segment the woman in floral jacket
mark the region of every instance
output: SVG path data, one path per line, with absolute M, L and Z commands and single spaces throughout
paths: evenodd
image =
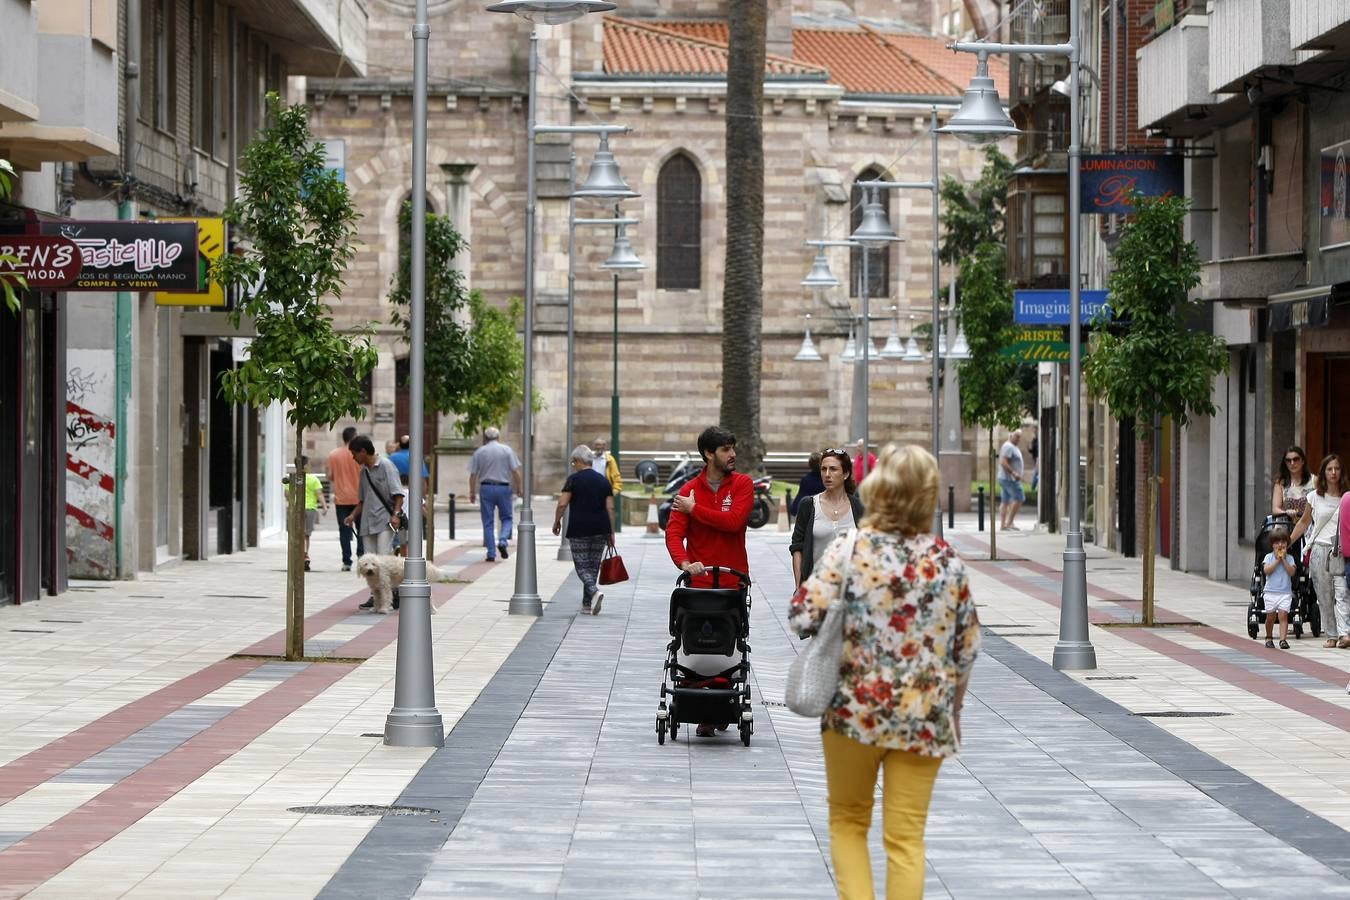
M 980 641 L 976 611 L 963 563 L 949 544 L 929 532 L 937 501 L 940 477 L 934 457 L 918 446 L 895 447 L 884 448 L 873 472 L 859 487 L 866 513 L 854 544 L 847 536 L 835 540 L 791 601 L 790 625 L 799 636 L 815 634 L 831 602 L 840 595 L 847 551 L 853 547 L 847 582 L 842 588 L 846 609 L 840 688 L 822 722 L 834 867 L 840 900 L 874 897 L 867 843 L 878 767 L 883 767 L 883 842 L 888 855 L 887 900 L 922 897 L 924 879 L 924 832 L 933 785 L 943 758 L 956 754 L 960 738 L 960 710 Z

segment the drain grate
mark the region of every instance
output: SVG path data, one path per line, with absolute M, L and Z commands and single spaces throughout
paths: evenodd
M 420 807 L 389 805 L 352 804 L 345 805 L 305 806 L 288 808 L 287 812 L 306 814 L 344 816 L 418 816 L 439 814 L 439 810 Z
M 231 594 L 204 594 L 200 596 L 207 598 L 230 599 L 270 599 L 267 595 Z
M 1096 675 L 1094 676 L 1085 676 L 1085 680 L 1099 680 L 1103 681 L 1126 680 L 1137 680 L 1137 676 L 1127 675 Z
M 771 708 L 787 708 L 786 703 L 781 701 L 765 700 L 761 700 L 761 705 Z
M 1023 628 L 1034 627 L 1028 623 L 981 623 L 987 628 Z
M 1131 713 L 1131 715 L 1139 717 L 1162 718 L 1193 718 L 1226 717 L 1233 713 L 1217 711 L 1200 711 L 1166 710 L 1164 711 L 1140 712 Z
M 994 635 L 1001 637 L 1058 637 L 1057 633 L 1020 632 L 998 632 Z
M 39 621 L 43 623 L 70 624 L 79 624 L 83 623 L 83 620 L 51 619 L 40 619 Z
M 16 633 L 38 633 L 51 634 L 56 632 L 54 630 L 46 629 L 13 628 L 9 631 Z
M 370 738 L 383 738 L 384 734 L 381 732 L 377 733 L 363 733 L 359 736 Z

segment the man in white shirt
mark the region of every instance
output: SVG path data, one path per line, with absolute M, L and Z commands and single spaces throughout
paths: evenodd
M 1022 483 L 1024 468 L 1024 461 L 1020 448 L 1021 430 L 1013 430 L 999 450 L 998 460 L 999 470 L 998 481 L 1000 492 L 1001 506 L 1000 510 L 1001 530 L 1006 531 L 1020 530 L 1014 524 L 1015 517 L 1026 499 Z

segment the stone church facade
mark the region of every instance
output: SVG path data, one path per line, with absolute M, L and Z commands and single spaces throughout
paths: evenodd
M 932 0 L 829 2 L 770 0 L 769 57 L 764 95 L 765 196 L 762 432 L 769 452 L 801 452 L 848 442 L 853 366 L 839 361 L 851 317 L 860 309 L 860 256 L 844 247 L 828 253 L 840 287 L 816 295 L 799 285 L 812 263 L 811 238 L 844 239 L 850 230 L 851 185 L 862 176 L 919 182 L 930 178 L 929 110 L 944 120 L 957 108 L 974 60 L 945 50 L 946 38 L 931 34 Z M 621 203 L 622 214 L 641 220 L 627 232 L 646 269 L 620 275 L 617 304 L 618 374 L 625 476 L 639 456 L 693 449 L 694 435 L 716 419 L 720 396 L 722 283 L 724 254 L 726 3 L 713 0 L 623 3 L 617 14 L 539 28 L 538 120 L 547 124 L 623 124 L 633 130 L 610 140 L 625 179 L 641 196 Z M 428 207 L 451 217 L 471 245 L 460 262 L 470 286 L 497 304 L 523 294 L 529 23 L 459 0 L 430 5 Z M 613 245 L 608 228 L 576 228 L 574 323 L 575 385 L 567 384 L 568 152 L 575 153 L 576 181 L 584 178 L 598 140 L 581 135 L 540 140 L 535 383 L 545 405 L 535 419 L 537 490 L 548 491 L 559 480 L 570 445 L 610 432 L 615 303 L 612 275 L 599 267 Z M 345 175 L 361 214 L 359 250 L 336 314 L 339 326 L 389 321 L 387 297 L 398 254 L 397 209 L 411 193 L 411 2 L 370 0 L 368 78 L 308 78 L 303 91 L 316 137 L 345 142 Z M 898 322 L 901 339 L 927 318 L 931 300 L 931 198 L 925 191 L 893 193 L 890 222 L 906 241 L 874 256 L 872 312 L 896 315 L 871 325 L 877 348 Z M 872 440 L 930 441 L 929 366 L 877 358 L 870 369 Z M 382 362 L 371 384 L 372 419 L 359 424 L 381 442 L 400 428 L 396 381 L 397 360 L 408 352 L 397 331 L 383 323 L 378 334 Z M 939 142 L 940 173 L 973 179 L 981 165 L 980 154 L 945 136 Z M 822 362 L 796 362 L 807 314 Z M 613 204 L 577 199 L 575 217 L 609 217 Z M 327 432 L 307 436 L 311 458 L 320 459 L 334 440 Z M 519 414 L 503 424 L 504 439 L 519 445 Z M 570 390 L 575 425 L 569 440 L 566 415 Z M 994 71 L 1006 92 L 1006 67 Z

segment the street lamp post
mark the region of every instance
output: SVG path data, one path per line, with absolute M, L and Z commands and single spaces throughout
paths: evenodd
M 408 504 L 405 508 L 409 534 L 408 554 L 400 596 L 394 701 L 384 727 L 384 743 L 389 746 L 440 747 L 444 742 L 443 721 L 435 703 L 430 616 L 430 593 L 423 547 L 422 478 L 409 478 Z M 417 472 L 423 456 L 425 330 L 425 223 L 427 128 L 427 65 L 430 28 L 427 23 L 427 0 L 416 0 L 413 30 L 414 64 L 412 183 L 410 338 L 410 457 Z
M 1066 57 L 1069 64 L 1070 137 L 1068 150 L 1069 262 L 1069 369 L 1070 393 L 1067 443 L 1069 459 L 1068 488 L 1069 525 L 1064 553 L 1059 637 L 1052 657 L 1055 669 L 1082 670 L 1096 668 L 1095 651 L 1089 637 L 1086 579 L 1086 556 L 1081 528 L 1081 492 L 1079 464 L 1081 433 L 1081 316 L 1080 203 L 1081 107 L 1079 46 L 1081 25 L 1081 0 L 1069 0 L 1070 42 L 1045 45 L 960 42 L 951 45 L 953 50 L 978 54 L 977 72 L 959 110 L 942 130 L 969 141 L 983 143 L 1020 133 L 1001 107 L 994 84 L 987 71 L 987 56 L 992 53 L 1027 54 Z

